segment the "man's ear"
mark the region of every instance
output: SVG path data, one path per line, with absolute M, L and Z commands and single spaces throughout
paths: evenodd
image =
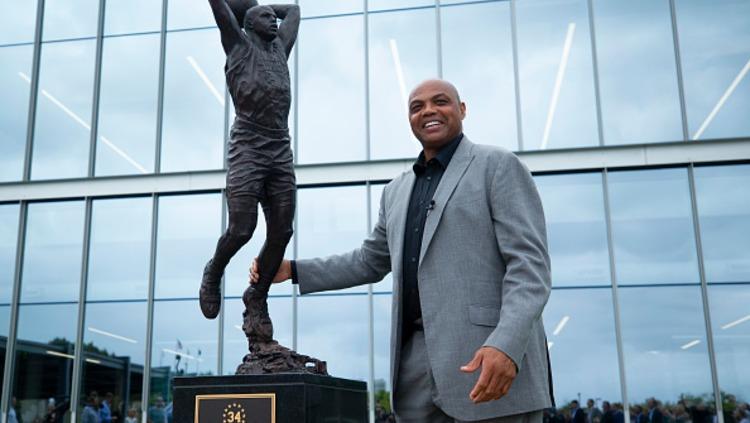
M 461 102 L 459 107 L 460 107 L 461 116 L 461 120 L 463 120 L 465 118 L 466 114 L 466 106 L 464 102 Z

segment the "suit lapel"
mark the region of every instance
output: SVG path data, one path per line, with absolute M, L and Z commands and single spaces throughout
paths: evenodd
M 447 202 L 450 198 L 473 158 L 472 151 L 473 145 L 465 136 L 455 152 L 439 184 L 433 197 L 434 203 L 434 207 L 426 218 L 421 248 L 420 255 L 420 265 L 431 242 L 443 213 Z

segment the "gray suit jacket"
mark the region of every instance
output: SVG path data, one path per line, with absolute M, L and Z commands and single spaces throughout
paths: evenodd
M 471 143 L 465 136 L 459 145 L 434 194 L 434 208 L 426 218 L 418 272 L 418 280 L 427 352 L 438 394 L 440 408 L 452 417 L 463 420 L 477 420 L 537 410 L 551 406 L 546 340 L 541 315 L 550 293 L 550 267 L 542 205 L 530 173 L 515 155 L 504 149 Z M 403 242 L 407 209 L 415 176 L 410 169 L 384 187 L 378 221 L 372 233 L 359 248 L 345 254 L 322 258 L 297 261 L 297 277 L 301 293 L 338 289 L 379 281 L 389 272 L 393 273 L 393 292 L 391 346 L 391 380 L 396 388 L 401 344 L 402 310 L 401 291 Z M 458 368 L 471 360 L 480 346 L 492 346 L 506 353 L 518 366 L 519 372 L 508 394 L 499 400 L 476 405 L 470 401 L 469 394 L 480 373 L 465 374 Z

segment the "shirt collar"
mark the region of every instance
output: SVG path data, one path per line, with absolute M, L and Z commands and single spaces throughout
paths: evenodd
M 442 148 L 431 161 L 434 161 L 444 169 L 448 166 L 463 137 L 463 133 L 458 133 L 460 134 Z M 428 163 L 425 163 L 425 158 L 423 150 L 419 155 L 413 166 L 413 170 L 417 175 L 421 175 L 426 169 Z

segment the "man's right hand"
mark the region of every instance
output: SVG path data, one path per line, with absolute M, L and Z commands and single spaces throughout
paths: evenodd
M 277 272 L 272 282 L 277 283 L 285 281 L 292 278 L 291 264 L 290 260 L 284 259 L 281 263 Z M 257 283 L 259 279 L 258 258 L 259 257 L 255 257 L 250 268 L 249 278 L 249 282 L 252 284 Z

